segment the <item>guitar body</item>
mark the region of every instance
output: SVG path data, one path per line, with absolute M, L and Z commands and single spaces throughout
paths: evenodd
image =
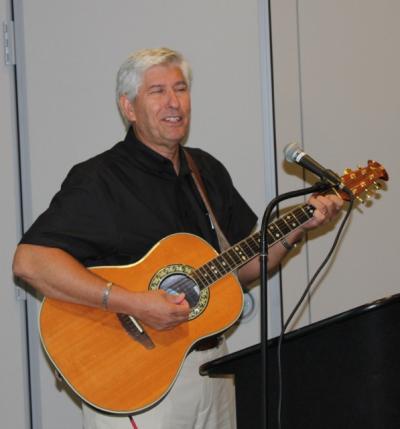
M 240 316 L 243 306 L 243 293 L 235 275 L 228 274 L 207 288 L 209 296 L 202 300 L 201 310 L 191 315 L 191 319 L 171 330 L 158 331 L 141 324 L 155 347 L 148 348 L 128 334 L 115 313 L 80 305 L 44 298 L 40 314 L 40 332 L 42 343 L 47 354 L 59 373 L 69 385 L 84 401 L 101 410 L 119 414 L 131 413 L 146 409 L 160 400 L 168 393 L 178 375 L 183 362 L 193 345 L 201 339 L 222 332 L 231 326 Z M 162 280 L 180 271 L 189 272 L 216 257 L 217 253 L 207 242 L 197 236 L 182 233 L 168 236 L 153 247 L 143 259 L 131 265 L 90 268 L 98 275 L 131 291 L 141 292 L 157 288 Z

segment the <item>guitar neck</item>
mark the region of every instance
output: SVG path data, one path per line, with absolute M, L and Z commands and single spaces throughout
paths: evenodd
M 215 258 L 200 267 L 193 272 L 192 276 L 201 289 L 208 287 L 226 275 L 241 267 L 260 253 L 261 232 L 258 231 L 223 252 Z M 315 208 L 309 204 L 305 204 L 297 207 L 268 225 L 266 233 L 266 240 L 269 247 L 284 238 L 291 232 L 298 228 L 312 218 Z

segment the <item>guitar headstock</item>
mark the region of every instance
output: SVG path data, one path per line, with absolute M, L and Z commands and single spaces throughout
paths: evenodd
M 376 189 L 380 189 L 380 185 L 378 181 L 381 180 L 387 181 L 389 178 L 388 174 L 383 166 L 377 162 L 369 160 L 368 165 L 364 167 L 360 167 L 355 170 L 346 169 L 343 176 L 341 178 L 342 183 L 353 192 L 354 196 L 361 200 L 360 195 L 369 190 L 372 185 Z M 339 191 L 340 196 L 345 200 L 349 200 L 348 195 L 343 192 Z

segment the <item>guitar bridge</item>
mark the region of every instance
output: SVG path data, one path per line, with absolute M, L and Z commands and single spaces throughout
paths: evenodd
M 133 316 L 128 315 L 119 313 L 117 313 L 117 317 L 125 330 L 129 336 L 149 350 L 155 348 L 155 346 L 151 339 L 145 331 Z

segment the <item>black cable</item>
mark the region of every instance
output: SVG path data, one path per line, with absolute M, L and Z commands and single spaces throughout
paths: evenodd
M 326 192 L 332 189 L 331 185 L 324 182 L 317 182 L 311 187 L 285 193 L 274 198 L 268 205 L 263 215 L 260 233 L 260 254 L 261 302 L 260 326 L 261 346 L 261 387 L 262 415 L 263 429 L 268 429 L 268 419 L 267 415 L 268 405 L 268 354 L 267 350 L 268 334 L 268 289 L 267 285 L 268 281 L 268 249 L 267 236 L 266 232 L 272 212 L 277 205 L 284 200 L 308 194 Z
M 286 330 L 308 293 L 315 280 L 330 259 L 338 243 L 339 239 L 352 211 L 354 203 L 354 195 L 350 190 L 345 187 L 341 189 L 349 195 L 350 202 L 345 216 L 342 221 L 332 245 L 327 255 L 318 268 L 309 282 L 302 295 L 283 326 L 279 339 L 277 349 L 278 373 L 278 429 L 281 429 L 281 418 L 282 406 L 283 388 L 282 365 L 281 356 L 282 358 L 281 348 L 284 335 Z

